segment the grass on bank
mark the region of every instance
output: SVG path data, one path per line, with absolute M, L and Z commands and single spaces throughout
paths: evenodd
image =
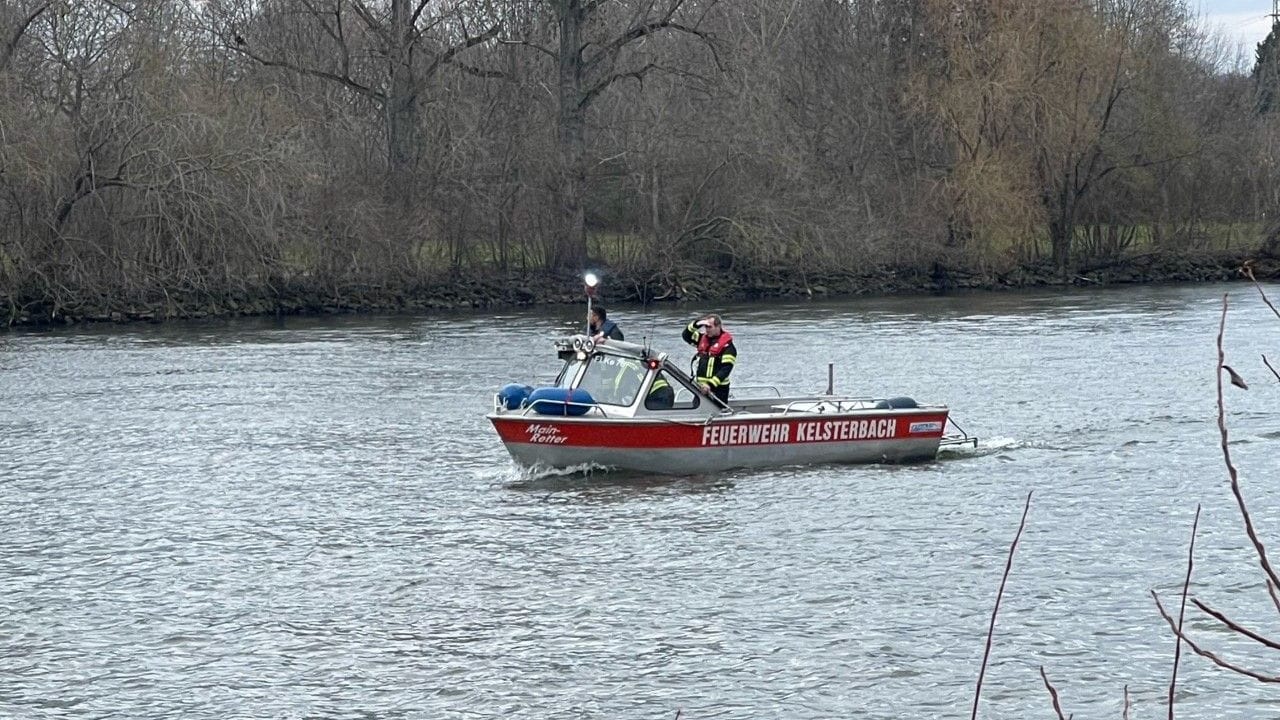
M 1071 253 L 1077 262 L 1087 262 L 1161 251 L 1175 252 L 1249 252 L 1259 249 L 1264 242 L 1265 226 L 1262 222 L 1207 222 L 1181 226 L 1160 227 L 1151 224 L 1117 225 L 1108 224 L 1076 226 Z M 990 254 L 990 260 L 1000 257 L 1013 258 L 1020 262 L 1038 262 L 1052 257 L 1052 246 L 1047 228 L 1039 227 L 1029 237 L 1023 230 L 987 229 L 979 233 L 974 244 L 978 252 Z

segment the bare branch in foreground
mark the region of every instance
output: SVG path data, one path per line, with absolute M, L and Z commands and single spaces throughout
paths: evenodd
M 1218 423 L 1221 439 L 1221 446 L 1225 463 L 1230 477 L 1231 488 L 1244 522 L 1247 535 L 1253 545 L 1266 578 L 1271 585 L 1280 587 L 1280 579 L 1267 557 L 1266 548 L 1255 529 L 1239 484 L 1238 472 L 1231 460 L 1229 445 L 1229 435 L 1225 420 L 1225 404 L 1223 392 L 1223 373 L 1225 356 L 1223 346 L 1223 340 L 1228 304 L 1228 294 L 1224 294 L 1219 332 L 1217 336 L 1218 365 L 1217 380 Z
M 1265 675 L 1232 663 L 1212 652 L 1201 647 L 1184 633 L 1180 632 L 1175 621 L 1167 612 L 1160 601 L 1157 593 L 1153 590 L 1151 594 L 1156 603 L 1159 613 L 1171 630 L 1197 654 L 1209 660 L 1218 666 L 1244 676 L 1266 683 L 1280 683 L 1280 676 Z
M 1045 686 L 1050 694 L 1053 708 L 1057 716 L 1058 720 L 1071 720 L 1072 716 L 1065 716 L 1060 704 L 1059 694 L 1048 678 L 1043 665 L 1041 665 L 1039 671 Z
M 1202 611 L 1220 622 L 1231 631 L 1272 649 L 1280 650 L 1280 642 L 1268 638 L 1248 629 L 1229 619 L 1226 615 L 1197 599 L 1192 598 L 1192 602 Z
M 1188 596 L 1190 582 L 1194 565 L 1194 552 L 1196 533 L 1201 510 L 1199 503 L 1196 509 L 1188 551 L 1187 566 L 1181 597 L 1181 602 L 1176 634 L 1174 662 L 1168 692 L 1168 720 L 1174 720 L 1175 691 L 1178 671 L 1181 654 L 1181 647 L 1186 605 Z
M 1271 302 L 1268 298 L 1259 282 L 1256 279 L 1248 261 L 1239 270 L 1252 282 L 1262 298 L 1264 302 L 1279 319 L 1280 317 L 1280 311 Z
M 983 682 L 992 646 L 995 627 L 1001 600 L 1007 583 L 1016 550 L 1024 529 L 1032 497 L 1033 491 L 1029 491 L 1026 500 L 1018 529 L 1012 542 L 1009 550 L 1004 571 L 994 605 L 984 652 L 976 685 L 971 719 L 976 720 Z
M 1264 364 L 1273 374 L 1280 381 L 1280 372 L 1277 372 L 1275 368 L 1270 364 L 1265 354 L 1261 356 Z

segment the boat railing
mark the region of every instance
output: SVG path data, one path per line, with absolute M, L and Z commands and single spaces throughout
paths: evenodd
M 539 403 L 546 403 L 557 408 L 563 407 L 586 408 L 584 415 L 592 412 L 593 410 L 603 417 L 609 417 L 602 406 L 595 402 L 589 403 L 544 399 L 537 400 L 533 403 L 523 404 L 518 408 L 508 409 L 503 402 L 501 395 L 494 394 L 494 412 L 502 414 L 512 413 L 522 416 L 527 416 L 533 413 L 550 417 L 560 417 L 571 416 L 566 412 L 562 414 L 555 414 L 537 413 L 533 406 Z
M 531 413 L 548 417 L 573 417 L 567 412 L 567 408 L 585 408 L 583 415 L 590 414 L 594 411 L 603 417 L 609 417 L 602 406 L 597 402 L 586 403 L 567 401 L 540 399 L 521 408 L 521 416 L 527 416 Z M 545 403 L 554 408 L 565 408 L 566 412 L 561 414 L 555 413 L 540 413 L 535 410 L 534 406 L 540 403 Z
M 779 411 L 783 414 L 797 413 L 814 414 L 839 413 L 863 410 L 876 409 L 874 399 L 852 398 L 825 398 L 817 399 L 810 397 L 792 400 L 783 405 L 774 405 L 770 407 L 775 411 Z
M 944 434 L 940 442 L 940 447 L 956 447 L 969 446 L 976 449 L 978 445 L 978 437 L 970 435 L 957 423 L 949 415 L 946 422 L 950 427 L 954 428 L 955 432 L 950 434 Z
M 769 390 L 773 392 L 775 396 L 781 398 L 782 394 L 776 386 L 768 385 L 746 385 L 748 386 L 732 385 L 734 391 L 739 392 L 747 390 L 753 391 L 762 390 Z

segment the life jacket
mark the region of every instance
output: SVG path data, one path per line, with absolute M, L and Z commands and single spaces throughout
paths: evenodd
M 616 329 L 619 337 L 615 339 L 622 340 L 624 335 L 613 320 L 607 320 L 598 327 L 593 327 L 593 334 L 598 333 L 606 338 L 610 338 Z
M 696 354 L 700 356 L 718 357 L 732 341 L 732 335 L 728 332 L 723 330 L 713 343 L 707 334 L 703 333 L 699 337 Z

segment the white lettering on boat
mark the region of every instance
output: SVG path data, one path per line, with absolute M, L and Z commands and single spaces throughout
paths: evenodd
M 702 430 L 701 445 L 707 446 L 774 444 L 796 442 L 822 442 L 893 438 L 896 434 L 896 420 L 891 417 L 877 419 L 813 421 L 795 423 L 795 438 L 791 438 L 791 425 L 787 423 L 765 423 L 722 425 L 705 425 Z
M 567 441 L 567 437 L 561 433 L 557 427 L 551 425 L 537 424 L 531 424 L 525 429 L 528 436 L 528 442 L 532 443 L 547 444 L 562 444 Z
M 790 425 L 786 423 L 759 423 L 748 425 L 744 424 L 726 425 L 704 425 L 702 432 L 702 446 L 715 445 L 771 444 L 786 443 L 790 441 Z
M 942 423 L 937 421 L 932 421 L 930 422 L 915 422 L 910 424 L 909 428 L 909 432 L 913 434 L 935 432 L 942 430 Z
M 896 430 L 896 420 L 891 418 L 864 420 L 839 420 L 807 422 L 797 424 L 796 442 L 818 442 L 892 438 Z

